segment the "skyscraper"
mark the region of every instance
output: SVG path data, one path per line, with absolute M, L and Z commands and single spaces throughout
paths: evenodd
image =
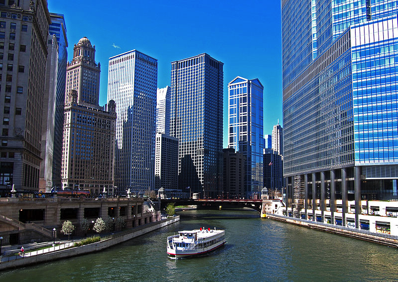
M 2 107 L 0 113 L 0 130 L 1 134 L 0 141 L 0 188 L 2 194 L 9 192 L 12 186 L 17 190 L 26 190 L 37 191 L 39 187 L 39 173 L 41 157 L 42 111 L 45 92 L 48 28 L 51 21 L 47 6 L 47 1 L 36 1 L 23 0 L 19 1 L 8 1 L 0 6 L 0 48 L 2 60 L 0 64 L 1 84 L 0 99 Z
M 272 149 L 272 135 L 268 135 L 268 134 L 264 136 L 265 143 L 264 146 L 265 149 Z
M 90 190 L 93 195 L 105 192 L 113 194 L 114 180 L 115 131 L 116 127 L 116 106 L 114 101 L 109 101 L 105 107 L 98 106 L 100 65 L 95 62 L 95 48 L 87 38 L 83 37 L 74 47 L 74 56 L 72 62 L 68 64 L 66 89 L 69 89 L 65 96 L 65 106 L 64 110 L 65 116 L 63 129 L 62 170 L 62 189 L 81 189 Z
M 157 97 L 156 118 L 156 132 L 159 133 L 163 133 L 167 135 L 170 135 L 170 98 L 171 90 L 169 86 L 165 86 L 167 87 L 159 89 L 157 91 Z
M 246 197 L 251 197 L 255 192 L 259 196 L 263 185 L 263 150 L 264 146 L 263 125 L 263 87 L 258 79 L 249 80 L 238 76 L 228 84 L 229 101 L 228 108 L 229 126 L 228 143 L 228 147 L 232 148 L 246 156 L 245 174 L 245 187 Z
M 272 132 L 272 149 L 280 155 L 283 155 L 283 128 L 279 125 L 279 121 L 277 125 L 274 125 Z
M 58 59 L 57 80 L 56 91 L 55 106 L 54 129 L 53 161 L 52 170 L 53 175 L 52 178 L 53 186 L 61 187 L 61 174 L 62 152 L 63 126 L 64 122 L 64 113 L 65 91 L 66 78 L 67 58 L 68 55 L 67 50 L 68 45 L 66 25 L 65 23 L 64 16 L 60 14 L 51 13 L 51 23 L 49 27 L 49 33 L 56 36 L 58 47 Z
M 137 192 L 141 190 L 154 189 L 155 134 L 156 130 L 157 74 L 157 60 L 136 50 L 134 50 L 109 58 L 108 81 L 108 100 L 115 100 L 117 105 L 116 150 L 116 167 L 115 178 L 116 184 L 120 193 L 129 189 Z
M 166 189 L 178 189 L 178 139 L 175 138 L 162 133 L 157 133 L 156 136 L 155 163 L 155 189 L 158 189 L 162 187 Z
M 397 124 L 398 94 L 396 69 L 398 65 L 396 58 L 398 37 L 397 18 L 398 9 L 396 1 L 346 1 L 316 0 L 311 1 L 283 0 L 282 5 L 283 87 L 284 135 L 284 176 L 288 178 L 288 193 L 290 200 L 297 190 L 304 189 L 313 200 L 311 204 L 313 212 L 316 208 L 315 197 L 320 198 L 320 207 L 324 221 L 326 196 L 330 198 L 331 212 L 331 220 L 334 224 L 335 199 L 342 199 L 342 223 L 344 226 L 348 210 L 348 200 L 355 200 L 355 224 L 358 229 L 360 223 L 358 217 L 361 212 L 361 200 L 397 198 L 398 158 L 398 139 Z
M 170 135 L 179 140 L 179 177 L 178 182 L 181 189 L 189 187 L 194 192 L 201 192 L 204 197 L 215 197 L 222 191 L 222 169 L 223 93 L 223 63 L 216 60 L 207 54 L 201 54 L 196 56 L 181 60 L 172 62 L 171 81 L 171 96 Z

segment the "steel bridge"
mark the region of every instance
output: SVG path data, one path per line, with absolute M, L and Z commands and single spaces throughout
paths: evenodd
M 197 205 L 198 209 L 219 209 L 220 207 L 225 208 L 241 208 L 245 207 L 254 209 L 261 212 L 263 201 L 262 199 L 161 199 L 161 208 L 163 209 L 170 203 L 175 203 L 176 206 L 185 205 Z

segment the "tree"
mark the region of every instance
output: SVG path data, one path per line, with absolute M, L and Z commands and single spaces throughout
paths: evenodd
M 95 231 L 98 233 L 100 233 L 106 229 L 106 225 L 103 219 L 101 218 L 97 218 L 97 220 L 95 222 L 93 229 Z
M 84 234 L 86 234 L 88 230 L 90 225 L 90 221 L 87 219 L 85 218 L 84 217 L 80 223 L 80 227 Z
M 173 216 L 175 213 L 175 203 L 169 203 L 166 208 L 166 212 L 168 216 Z
M 104 222 L 105 222 L 105 228 L 107 231 L 111 231 L 113 228 L 114 220 L 110 217 L 108 216 Z
M 117 230 L 120 230 L 124 229 L 126 224 L 125 225 L 125 221 L 124 219 L 119 217 L 120 218 L 117 218 L 115 222 L 115 226 Z
M 61 232 L 65 235 L 68 235 L 68 239 L 69 241 L 69 237 L 72 233 L 74 231 L 75 227 L 72 223 L 71 221 L 67 220 L 66 222 L 65 220 L 62 226 Z

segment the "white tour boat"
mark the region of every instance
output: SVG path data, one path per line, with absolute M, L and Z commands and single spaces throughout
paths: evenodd
M 226 243 L 224 230 L 208 229 L 201 228 L 196 230 L 188 231 L 179 231 L 177 235 L 169 236 L 167 239 L 167 252 L 170 257 L 174 258 L 178 258 L 187 257 L 205 254 L 214 250 L 222 246 Z

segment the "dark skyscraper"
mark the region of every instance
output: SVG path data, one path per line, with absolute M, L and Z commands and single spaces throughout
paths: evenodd
M 190 58 L 172 62 L 171 83 L 171 104 L 170 135 L 179 140 L 179 177 L 178 182 L 181 189 L 191 188 L 193 192 L 202 192 L 205 197 L 218 195 L 222 188 L 222 164 L 223 120 L 223 63 L 216 60 L 207 54 L 201 54 Z

